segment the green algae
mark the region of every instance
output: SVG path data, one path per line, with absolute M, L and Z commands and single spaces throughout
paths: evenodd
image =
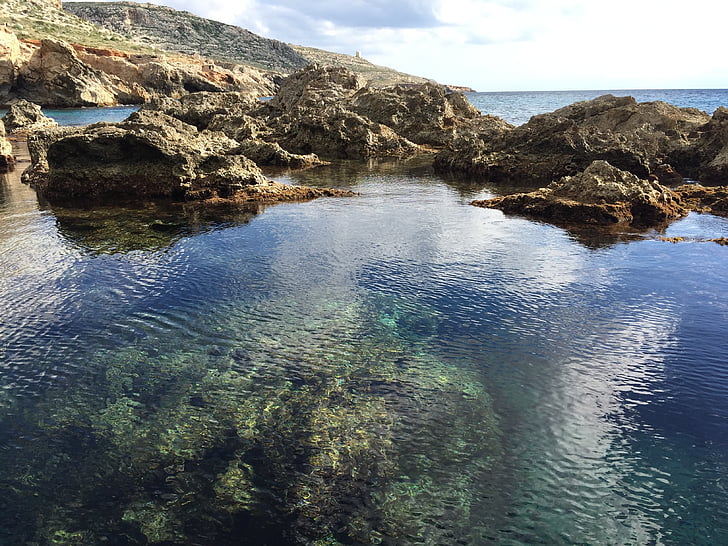
M 65 391 L 63 397 L 48 397 L 28 407 L 23 417 L 39 439 L 20 448 L 35 451 L 29 466 L 10 465 L 3 482 L 13 482 L 18 496 L 41 496 L 52 519 L 38 518 L 26 531 L 30 543 L 49 536 L 79 536 L 79 543 L 93 543 L 122 535 L 127 543 L 186 544 L 203 538 L 220 544 L 235 543 L 235 537 L 305 544 L 416 542 L 435 545 L 459 540 L 472 528 L 472 507 L 479 497 L 478 489 L 500 457 L 498 424 L 479 372 L 443 361 L 431 352 L 422 330 L 433 331 L 438 316 L 421 307 L 416 313 L 392 298 L 375 297 L 368 301 L 308 304 L 287 330 L 280 332 L 278 323 L 252 320 L 234 312 L 214 317 L 218 329 L 236 333 L 235 342 L 215 349 L 177 338 L 159 339 L 153 348 L 143 343 L 94 353 L 86 378 Z M 63 492 L 50 499 L 49 491 Z

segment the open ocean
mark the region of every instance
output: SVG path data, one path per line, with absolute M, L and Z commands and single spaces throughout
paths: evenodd
M 363 163 L 343 162 L 304 171 L 268 173 L 278 181 L 352 189 L 358 197 L 321 199 L 207 216 L 159 207 L 70 209 L 39 203 L 33 190 L 20 183 L 18 172 L 0 176 L 0 515 L 0 544 L 331 545 L 728 544 L 728 248 L 706 240 L 728 236 L 728 218 L 693 213 L 664 230 L 635 235 L 576 232 L 468 205 L 471 200 L 499 194 L 499 188 L 477 181 L 435 175 L 426 160 Z M 468 94 L 478 107 L 518 125 L 533 115 L 606 93 L 584 92 Z M 613 91 L 708 111 L 728 102 L 728 91 Z M 64 124 L 88 123 L 95 110 L 63 111 Z M 676 245 L 659 237 L 683 237 Z
M 611 94 L 617 96 L 632 96 L 640 102 L 659 101 L 667 102 L 680 107 L 694 107 L 711 114 L 720 106 L 728 106 L 728 89 L 687 89 L 685 90 L 612 90 L 566 91 L 510 92 L 492 92 L 466 93 L 471 102 L 484 113 L 498 116 L 515 125 L 526 123 L 533 115 L 550 112 L 578 101 L 590 100 L 605 94 Z

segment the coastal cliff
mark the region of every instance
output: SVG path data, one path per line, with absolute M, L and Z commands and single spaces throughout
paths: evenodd
M 424 83 L 430 80 L 374 64 L 359 56 L 348 55 L 297 45 L 288 44 L 260 36 L 242 28 L 203 18 L 185 11 L 178 11 L 168 7 L 124 1 L 120 2 L 63 2 L 63 9 L 114 33 L 139 43 L 169 52 L 197 55 L 219 61 L 250 65 L 260 69 L 285 74 L 289 74 L 309 64 L 343 67 L 355 72 L 371 85 L 382 86 L 398 84 Z

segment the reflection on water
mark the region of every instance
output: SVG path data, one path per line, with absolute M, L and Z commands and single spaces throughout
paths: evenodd
M 728 296 L 725 278 L 728 250 L 715 244 L 669 244 L 647 233 L 634 240 L 582 238 L 556 227 L 469 206 L 468 201 L 493 194 L 490 188 L 438 178 L 420 161 L 357 165 L 346 162 L 296 173 L 276 172 L 281 181 L 354 189 L 360 196 L 278 205 L 258 214 L 205 217 L 160 210 L 92 210 L 40 209 L 24 188 L 6 180 L 0 224 L 0 341 L 0 389 L 1 543 L 116 544 L 534 544 L 716 544 L 728 541 L 728 493 L 723 478 L 728 467 L 728 370 L 725 363 Z M 728 236 L 728 220 L 693 214 L 669 227 L 664 235 L 694 239 Z
M 47 209 L 56 219 L 58 231 L 67 241 L 76 243 L 79 247 L 92 252 L 121 253 L 138 250 L 160 251 L 168 248 L 183 237 L 191 236 L 215 229 L 223 229 L 246 223 L 265 209 L 262 205 L 252 204 L 215 212 L 202 210 L 190 204 L 184 205 L 163 205 L 150 203 L 141 208 L 123 207 L 115 207 L 71 208 L 47 205 Z

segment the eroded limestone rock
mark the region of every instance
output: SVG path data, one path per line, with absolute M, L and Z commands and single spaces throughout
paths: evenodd
M 439 170 L 454 170 L 470 172 L 494 182 L 514 181 L 539 186 L 568 175 L 573 175 L 583 170 L 596 160 L 604 160 L 619 168 L 645 179 L 666 164 L 672 164 L 672 157 L 689 146 L 696 133 L 711 117 L 695 108 L 680 108 L 661 102 L 637 103 L 634 98 L 606 95 L 590 101 L 579 102 L 550 113 L 535 116 L 526 124 L 500 133 L 486 135 L 482 138 L 462 139 L 456 142 L 436 160 L 435 165 Z
M 53 127 L 57 126 L 57 122 L 43 114 L 41 107 L 26 100 L 21 100 L 11 106 L 9 110 L 2 119 L 8 132 L 29 132 L 45 128 Z
M 603 225 L 623 224 L 635 227 L 646 227 L 660 225 L 687 215 L 688 210 L 678 195 L 654 180 L 644 180 L 629 172 L 617 169 L 604 160 L 597 160 L 581 173 L 563 178 L 547 187 L 528 193 L 522 193 L 473 202 L 476 206 L 499 209 L 508 214 L 518 214 L 536 218 L 559 224 L 580 224 Z

